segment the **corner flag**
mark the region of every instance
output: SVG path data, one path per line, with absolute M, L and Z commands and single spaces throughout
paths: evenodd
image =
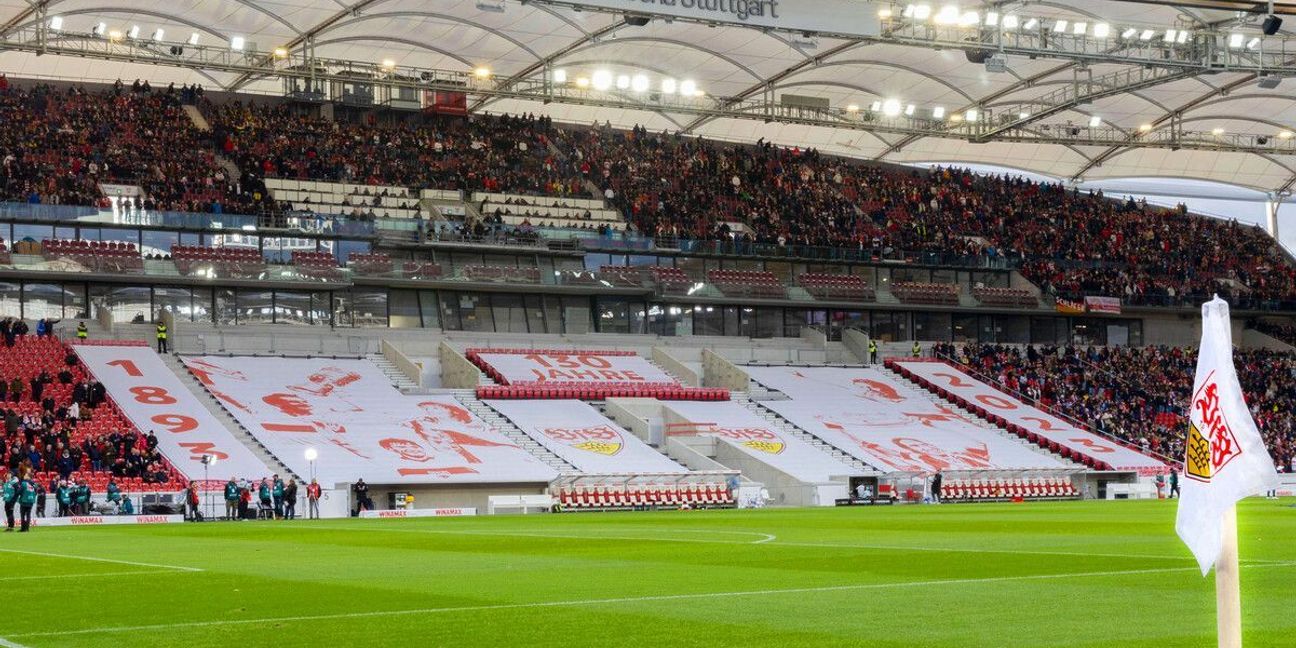
M 1204 577 L 1217 562 L 1225 545 L 1226 517 L 1240 499 L 1277 487 L 1278 476 L 1244 400 L 1234 367 L 1228 303 L 1216 297 L 1202 306 L 1202 335 L 1190 407 L 1189 424 L 1183 469 L 1185 478 L 1177 513 L 1176 532 L 1195 555 Z M 1226 540 L 1233 544 L 1235 537 Z

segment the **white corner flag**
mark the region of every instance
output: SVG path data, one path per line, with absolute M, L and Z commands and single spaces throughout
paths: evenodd
M 1237 501 L 1277 487 L 1278 478 L 1274 465 L 1245 403 L 1234 365 L 1228 303 L 1216 297 L 1202 306 L 1202 334 L 1190 407 L 1188 438 L 1185 445 L 1184 476 L 1181 500 L 1177 509 L 1176 531 L 1195 556 L 1204 576 L 1216 565 L 1227 542 L 1236 556 L 1236 532 L 1232 524 L 1232 511 Z

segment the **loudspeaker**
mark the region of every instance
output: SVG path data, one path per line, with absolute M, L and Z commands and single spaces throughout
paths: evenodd
M 1267 36 L 1275 35 L 1281 27 L 1283 20 L 1275 15 L 1270 15 L 1262 22 L 1262 33 Z
M 648 25 L 651 20 L 649 17 L 640 15 L 628 15 L 625 19 L 626 25 L 637 27 L 642 27 Z
M 991 55 L 992 53 L 986 50 L 966 50 L 964 51 L 966 59 L 969 63 L 984 64 Z

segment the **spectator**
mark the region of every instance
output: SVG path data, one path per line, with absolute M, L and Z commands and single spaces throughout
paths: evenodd
M 308 519 L 319 519 L 319 502 L 321 495 L 321 487 L 315 479 L 312 479 L 307 488 L 308 508 Z
M 368 510 L 373 510 L 373 503 L 369 496 L 369 487 L 361 477 L 352 487 L 357 502 L 356 515 L 358 516 L 360 512 Z
M 234 478 L 231 476 L 224 486 L 224 493 L 226 520 L 234 520 L 239 518 L 238 512 L 239 504 L 239 488 Z
M 295 510 L 298 494 L 298 487 L 294 479 L 290 478 L 284 488 L 283 494 L 284 508 L 284 518 L 288 520 L 295 520 Z

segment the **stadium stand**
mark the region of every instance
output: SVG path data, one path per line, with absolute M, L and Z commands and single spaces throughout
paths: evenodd
M 745 271 L 713 270 L 708 273 L 708 280 L 727 295 L 763 298 L 778 298 L 786 296 L 786 289 L 783 283 L 770 272 Z
M 223 275 L 243 275 L 257 272 L 265 268 L 266 264 L 263 256 L 259 250 L 248 248 L 226 247 L 216 248 L 180 245 L 174 245 L 171 249 L 171 257 L 178 271 L 185 276 L 206 267 L 218 267 Z
M 271 195 L 284 209 L 330 214 L 337 214 L 370 218 L 419 218 L 421 211 L 418 198 L 405 187 L 316 181 L 267 178 L 265 184 Z
M 891 294 L 904 303 L 943 305 L 957 305 L 959 301 L 959 286 L 955 284 L 944 284 L 901 282 L 896 282 L 891 285 Z
M 973 288 L 972 294 L 982 305 L 995 306 L 1037 308 L 1039 304 L 1039 299 L 1029 291 L 1024 289 L 1000 288 L 978 286 Z
M 691 400 L 718 401 L 729 400 L 729 391 L 725 389 L 685 387 L 669 374 L 634 352 L 613 350 L 577 350 L 487 348 L 465 350 L 465 357 L 479 367 L 483 373 L 497 384 L 478 386 L 477 391 L 478 398 L 502 400 L 563 399 L 600 400 L 617 397 L 658 398 L 664 400 Z
M 462 277 L 466 280 L 484 282 L 526 284 L 537 284 L 541 282 L 541 273 L 539 268 L 533 267 L 498 266 L 487 266 L 472 265 L 461 268 Z
M 876 301 L 875 291 L 864 278 L 856 275 L 813 273 L 803 273 L 797 277 L 797 283 L 813 296 L 822 299 L 845 299 L 861 301 Z
M 92 271 L 123 273 L 138 272 L 143 270 L 143 260 L 135 244 L 112 241 L 60 240 L 43 240 L 41 245 L 43 256 L 49 260 L 61 259 L 72 261 Z

